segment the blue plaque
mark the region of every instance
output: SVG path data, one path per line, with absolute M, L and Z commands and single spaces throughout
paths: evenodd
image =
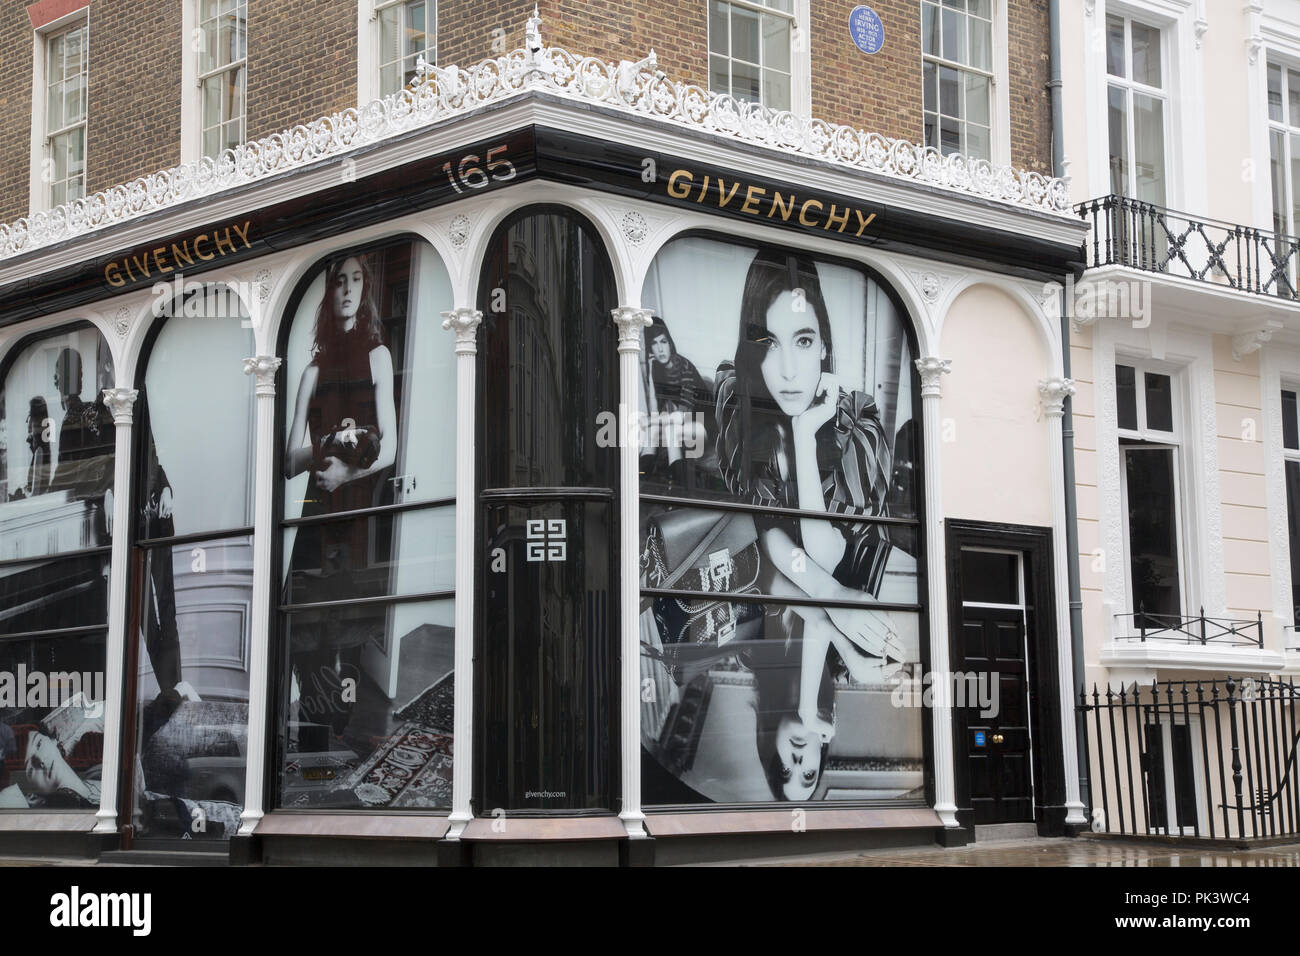
M 975 731 L 975 747 L 986 747 L 986 736 L 985 731 Z
M 868 55 L 877 54 L 884 46 L 884 27 L 879 15 L 870 7 L 861 4 L 853 9 L 849 18 L 849 26 L 851 37 L 858 48 Z

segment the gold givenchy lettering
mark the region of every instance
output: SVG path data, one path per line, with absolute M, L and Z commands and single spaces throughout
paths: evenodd
M 801 226 L 844 233 L 849 226 L 856 226 L 853 237 L 860 238 L 877 215 L 852 206 L 840 206 L 831 202 L 828 211 L 824 201 L 812 198 L 801 199 L 793 192 L 787 193 L 774 189 L 768 194 L 767 188 L 744 184 L 740 181 L 704 175 L 698 181 L 689 170 L 676 168 L 668 178 L 666 188 L 669 197 L 701 204 L 706 201 L 722 210 L 736 202 L 741 213 L 771 220 L 775 216 L 788 223 L 793 215 Z M 767 206 L 766 216 L 763 212 L 765 202 Z
M 251 220 L 221 228 L 214 229 L 177 242 L 159 246 L 138 254 L 130 254 L 109 262 L 104 268 L 104 282 L 113 287 L 122 287 L 129 281 L 157 280 L 187 266 L 193 266 L 196 260 L 209 261 L 223 257 L 250 246 L 249 234 Z

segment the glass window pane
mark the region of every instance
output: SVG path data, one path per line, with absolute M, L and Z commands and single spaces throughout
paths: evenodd
M 1285 475 L 1287 494 L 1287 505 L 1291 587 L 1293 606 L 1292 618 L 1294 627 L 1300 628 L 1300 461 L 1285 461 Z
M 1134 92 L 1134 134 L 1135 138 L 1134 163 L 1137 185 L 1137 198 L 1162 207 L 1165 203 L 1165 169 L 1163 100 Z
M 1290 226 L 1283 231 L 1291 235 L 1296 231 L 1297 225 L 1300 221 L 1300 193 L 1296 189 L 1296 184 L 1300 182 L 1300 134 L 1291 134 L 1290 139 L 1291 154 L 1290 171 L 1290 182 L 1291 208 L 1292 217 Z
M 992 43 L 992 24 L 981 19 L 970 18 L 970 62 L 972 66 L 983 70 L 992 71 L 993 66 Z
M 755 64 L 759 63 L 760 29 L 759 15 L 753 11 L 733 6 L 731 10 L 731 57 L 742 59 Z
M 0 454 L 4 459 L 4 493 L 0 495 L 0 561 L 99 547 L 109 544 L 109 529 L 103 508 L 105 494 L 112 487 L 116 436 L 112 416 L 102 401 L 102 389 L 115 385 L 111 358 L 106 341 L 94 329 L 80 328 L 40 338 L 14 356 L 6 374 L 0 401 Z M 67 139 L 61 137 L 57 145 L 66 175 Z M 19 631 L 0 613 L 0 634 Z M 54 185 L 63 186 L 61 175 Z
M 218 126 L 210 129 L 205 129 L 202 136 L 203 140 L 203 155 L 214 158 L 220 154 L 223 148 L 222 139 L 221 128 Z
M 0 672 L 28 677 L 18 685 L 18 706 L 0 709 L 0 796 L 7 813 L 18 811 L 55 811 L 73 809 L 93 812 L 99 805 L 101 793 L 106 667 L 105 637 L 102 633 L 70 637 L 51 637 L 0 642 Z M 43 675 L 47 693 L 37 694 L 29 680 L 36 675 Z
M 710 90 L 727 95 L 731 92 L 730 80 L 729 61 L 723 57 L 710 56 Z
M 1110 183 L 1113 194 L 1128 196 L 1132 191 L 1129 181 L 1128 121 L 1127 114 L 1127 94 L 1122 88 L 1111 86 L 1108 90 L 1108 120 Z
M 952 8 L 960 11 L 965 9 L 965 0 L 942 0 L 944 6 Z
M 137 675 L 136 764 L 132 818 L 139 836 L 180 838 L 206 842 L 228 840 L 237 829 L 243 806 L 248 727 L 249 674 L 246 651 L 250 618 L 238 609 L 252 605 L 253 538 L 243 537 L 150 548 L 145 561 Z
M 202 86 L 202 125 L 205 130 L 219 125 L 221 121 L 221 76 L 214 76 L 204 80 Z
M 1015 554 L 999 553 L 962 549 L 960 554 L 961 576 L 961 598 L 963 602 L 994 604 L 1020 604 L 1019 557 Z
M 728 6 L 720 0 L 711 0 L 709 7 L 709 45 L 711 53 L 729 54 L 729 27 Z
M 403 85 L 403 75 L 400 64 L 392 63 L 380 68 L 380 96 L 387 96 L 400 90 Z
M 1135 22 L 1130 27 L 1132 42 L 1132 80 L 1157 88 L 1162 86 L 1161 63 L 1160 30 Z
M 961 121 L 941 117 L 940 136 L 940 149 L 943 155 L 961 151 Z
M 1290 126 L 1300 126 L 1300 75 L 1293 76 L 1288 70 L 1287 79 Z
M 68 145 L 68 173 L 70 177 L 80 177 L 84 172 L 84 143 L 85 131 L 83 127 L 78 127 L 69 132 L 67 139 Z
M 759 102 L 761 96 L 760 71 L 758 66 L 738 61 L 732 61 L 732 92 L 734 96 Z
M 1130 447 L 1124 449 L 1133 612 L 1146 612 L 1148 627 L 1168 626 L 1181 611 L 1177 533 L 1174 450 L 1165 448 Z
M 923 109 L 930 112 L 938 111 L 938 67 L 934 62 L 923 62 Z
M 941 55 L 939 26 L 940 16 L 939 8 L 933 4 L 927 2 L 922 4 L 922 43 L 923 53 L 929 55 Z
M 936 113 L 928 112 L 924 114 L 924 145 L 928 147 L 933 147 L 937 149 L 939 147 L 938 136 L 938 125 L 939 119 Z
M 1173 431 L 1171 376 L 1149 372 L 1144 374 L 1145 394 L 1146 428 L 1150 429 L 1169 432 Z
M 965 83 L 965 118 L 973 123 L 985 126 L 990 125 L 989 112 L 990 85 L 987 77 L 972 73 L 966 73 L 964 77 Z
M 991 4 L 991 0 L 970 0 L 968 9 L 970 14 L 990 21 L 992 16 Z
M 1124 22 L 1121 18 L 1107 15 L 1106 22 L 1107 37 L 1106 35 L 1107 70 L 1108 74 L 1119 77 L 1126 77 L 1124 42 Z
M 47 88 L 46 106 L 47 104 L 46 127 L 47 132 L 59 130 L 65 125 L 63 121 L 63 108 L 64 102 L 62 94 L 61 84 Z
M 987 160 L 991 159 L 990 129 L 986 127 L 967 123 L 966 129 L 967 133 L 967 143 L 965 152 L 972 157 Z
M 787 110 L 791 109 L 790 78 L 788 74 L 765 71 L 763 73 L 763 104 L 770 108 L 780 110 Z
M 790 72 L 791 20 L 766 15 L 763 19 L 763 65 L 765 70 L 772 69 L 786 73 Z
M 48 559 L 28 564 L 8 564 L 0 567 L 0 618 L 7 636 L 42 631 L 106 625 L 108 613 L 108 554 L 62 559 Z M 30 556 L 41 555 L 46 549 L 42 543 L 29 542 L 21 548 Z M 10 508 L 12 514 L 4 519 L 12 530 L 18 509 Z M 12 554 L 17 548 L 8 547 L 5 552 Z M 0 641 L 0 657 L 6 644 Z
M 1297 392 L 1289 390 L 1283 390 L 1281 394 L 1282 398 L 1282 419 L 1284 447 L 1288 449 L 1300 450 L 1300 422 L 1297 417 Z
M 289 670 L 281 697 L 280 747 L 285 759 L 277 776 L 279 806 L 297 809 L 425 810 L 451 807 L 454 694 L 454 601 L 444 600 L 355 607 L 345 619 L 320 611 L 302 611 L 287 616 Z
M 1120 364 L 1116 364 L 1117 422 L 1119 428 L 1134 430 L 1138 429 L 1136 390 L 1136 373 L 1134 367 Z
M 947 59 L 963 64 L 967 63 L 967 42 L 965 23 L 965 18 L 959 11 L 945 8 L 942 12 L 942 55 Z
M 1287 164 L 1284 156 L 1285 134 L 1280 130 L 1270 130 L 1270 173 L 1272 192 L 1273 230 L 1279 234 L 1286 234 L 1291 231 L 1288 224 L 1288 183 L 1286 177 Z
M 962 114 L 961 101 L 961 73 L 953 68 L 940 66 L 939 71 L 939 92 L 940 112 L 946 116 L 960 118 Z
M 1267 82 L 1269 119 L 1280 122 L 1284 121 L 1282 106 L 1282 83 L 1281 68 L 1275 64 L 1269 64 L 1267 72 Z
M 408 5 L 410 21 L 405 52 L 407 54 L 416 54 L 421 53 L 425 50 L 427 42 L 425 31 L 425 6 L 422 2 Z
M 379 58 L 381 64 L 389 63 L 399 59 L 401 55 L 400 28 L 400 8 L 396 6 L 391 6 L 380 11 L 379 16 L 380 51 Z

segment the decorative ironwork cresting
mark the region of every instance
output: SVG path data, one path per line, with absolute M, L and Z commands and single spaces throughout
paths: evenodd
M 478 108 L 535 90 L 605 106 L 724 137 L 977 197 L 1073 218 L 1066 180 L 953 154 L 942 156 L 936 149 L 770 108 L 671 79 L 658 69 L 653 51 L 641 61 L 615 63 L 542 45 L 539 16 L 533 11 L 526 47 L 464 69 L 420 63 L 411 86 L 378 100 L 226 150 L 215 159 L 208 157 L 135 179 L 0 226 L 0 260 L 333 157 L 341 157 L 362 146 L 471 112 Z

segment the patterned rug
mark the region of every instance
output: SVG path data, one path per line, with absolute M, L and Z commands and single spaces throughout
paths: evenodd
M 335 792 L 351 791 L 364 806 L 406 808 L 443 808 L 451 806 L 454 708 L 454 689 L 453 674 L 449 672 L 403 707 L 393 713 L 403 723 L 389 736 L 388 741 L 362 763 Z

